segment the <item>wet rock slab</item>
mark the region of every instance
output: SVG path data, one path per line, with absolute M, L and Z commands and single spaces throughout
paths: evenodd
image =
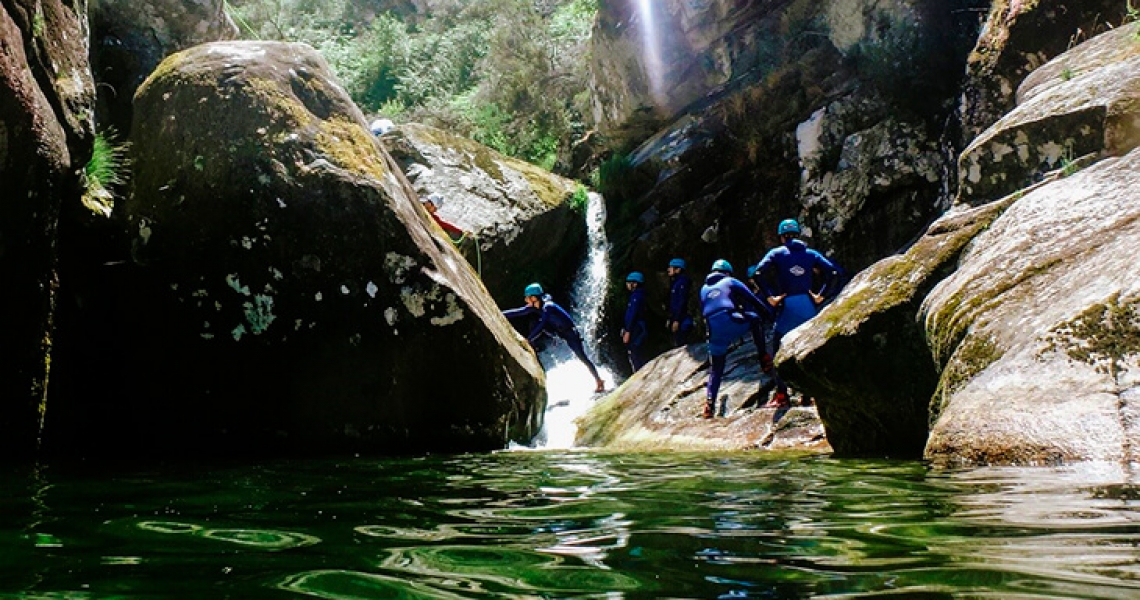
M 579 421 L 578 444 L 591 447 L 628 450 L 802 450 L 828 453 L 830 449 L 814 407 L 768 408 L 741 408 L 748 403 L 763 405 L 766 399 L 759 396 L 761 380 L 758 358 L 750 343 L 730 351 L 715 418 L 702 419 L 708 370 L 707 355 L 704 345 L 694 345 L 671 351 L 650 362 L 614 392 L 599 400 Z

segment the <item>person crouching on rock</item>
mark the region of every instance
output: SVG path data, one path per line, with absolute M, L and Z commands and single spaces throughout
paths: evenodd
M 644 282 L 643 273 L 635 271 L 630 273 L 626 279 L 626 286 L 630 293 L 621 334 L 622 342 L 626 347 L 633 372 L 637 372 L 645 363 L 642 349 L 647 338 L 648 330 L 646 323 L 646 294 L 643 288 Z
M 437 194 L 432 194 L 427 198 L 422 200 L 422 205 L 436 223 L 448 234 L 463 237 L 466 233 L 464 230 L 444 220 L 438 213 L 443 204 L 443 197 Z
M 581 336 L 569 313 L 553 301 L 551 296 L 545 293 L 540 284 L 533 283 L 525 287 L 524 294 L 525 305 L 519 308 L 502 311 L 503 315 L 509 319 L 532 316 L 538 316 L 527 337 L 528 341 L 532 346 L 544 334 L 554 335 L 564 340 L 578 359 L 584 363 L 595 380 L 596 385 L 595 392 L 605 392 L 605 385 L 594 364 L 586 354 Z
M 710 367 L 703 418 L 712 418 L 715 413 L 717 397 L 725 368 L 728 346 L 750 331 L 761 360 L 762 369 L 774 376 L 765 348 L 762 326 L 763 320 L 773 320 L 772 309 L 753 294 L 743 282 L 732 277 L 733 268 L 726 260 L 718 259 L 713 264 L 700 293 L 702 312 L 707 324 Z

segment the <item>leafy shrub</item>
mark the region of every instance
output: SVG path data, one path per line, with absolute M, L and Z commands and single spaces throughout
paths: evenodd
M 569 202 L 570 208 L 576 212 L 583 213 L 585 212 L 588 202 L 588 191 L 586 187 L 580 184 L 576 188 Z
M 399 16 L 393 11 L 378 11 L 373 3 L 360 0 L 228 0 L 227 7 L 246 37 L 308 42 L 322 53 L 353 99 L 368 113 L 423 122 L 471 137 L 502 152 L 549 168 L 554 165 L 559 142 L 581 127 L 580 111 L 585 103 L 580 91 L 585 88 L 585 55 L 598 0 L 442 0 L 431 3 L 432 14 Z

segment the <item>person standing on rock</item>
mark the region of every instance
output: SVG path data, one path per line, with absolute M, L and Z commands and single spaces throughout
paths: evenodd
M 777 231 L 781 241 L 781 245 L 768 251 L 756 267 L 755 279 L 770 306 L 778 311 L 773 330 L 771 349 L 773 355 L 778 351 L 783 335 L 815 316 L 819 307 L 829 295 L 837 294 L 840 275 L 840 269 L 831 261 L 799 239 L 801 228 L 795 219 L 784 219 L 778 226 Z M 788 402 L 787 390 L 781 382 L 769 405 L 787 406 Z M 818 271 L 825 281 L 818 292 L 813 290 L 814 275 Z
M 671 334 L 674 348 L 684 346 L 693 327 L 693 321 L 688 312 L 688 305 L 692 284 L 691 279 L 683 272 L 687 265 L 682 258 L 673 258 L 668 264 L 667 273 L 671 281 L 671 285 L 669 305 L 669 317 L 666 323 L 666 327 Z
M 643 366 L 645 362 L 642 350 L 648 334 L 648 328 L 646 324 L 646 293 L 644 289 L 644 276 L 641 272 L 633 271 L 626 277 L 626 286 L 630 293 L 621 332 L 621 339 L 626 348 L 632 369 L 635 373 Z
M 761 322 L 773 319 L 772 309 L 751 292 L 743 282 L 732 277 L 733 268 L 726 260 L 718 259 L 713 263 L 711 271 L 700 291 L 702 310 L 708 329 L 708 349 L 710 364 L 710 371 L 706 389 L 706 402 L 702 416 L 707 419 L 714 417 L 720 384 L 724 372 L 729 345 L 750 332 L 761 359 L 762 370 L 775 376 L 765 348 Z
M 555 336 L 564 340 L 578 359 L 585 364 L 596 383 L 595 393 L 605 392 L 605 385 L 598 372 L 596 367 L 586 354 L 582 338 L 576 326 L 568 312 L 553 301 L 552 297 L 545 293 L 540 284 L 533 283 L 525 287 L 524 294 L 525 306 L 501 312 L 508 320 L 523 317 L 537 317 L 527 337 L 528 342 L 533 346 L 542 335 L 547 334 Z

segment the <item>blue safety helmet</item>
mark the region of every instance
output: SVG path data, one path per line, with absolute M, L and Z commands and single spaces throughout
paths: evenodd
M 785 219 L 779 223 L 778 230 L 778 235 L 793 234 L 798 234 L 802 232 L 799 224 L 795 219 Z
M 723 259 L 718 259 L 713 263 L 711 271 L 716 272 L 722 272 L 728 274 L 733 274 L 733 268 L 729 262 Z
M 684 260 L 680 258 L 675 258 L 670 260 L 668 266 L 673 268 L 684 269 L 686 268 L 686 264 Z
M 645 283 L 644 282 L 644 275 L 640 272 L 635 271 L 628 274 L 625 282 L 633 282 L 641 284 Z
M 533 283 L 525 287 L 524 293 L 524 297 L 535 296 L 541 297 L 545 293 L 541 285 L 537 283 Z

